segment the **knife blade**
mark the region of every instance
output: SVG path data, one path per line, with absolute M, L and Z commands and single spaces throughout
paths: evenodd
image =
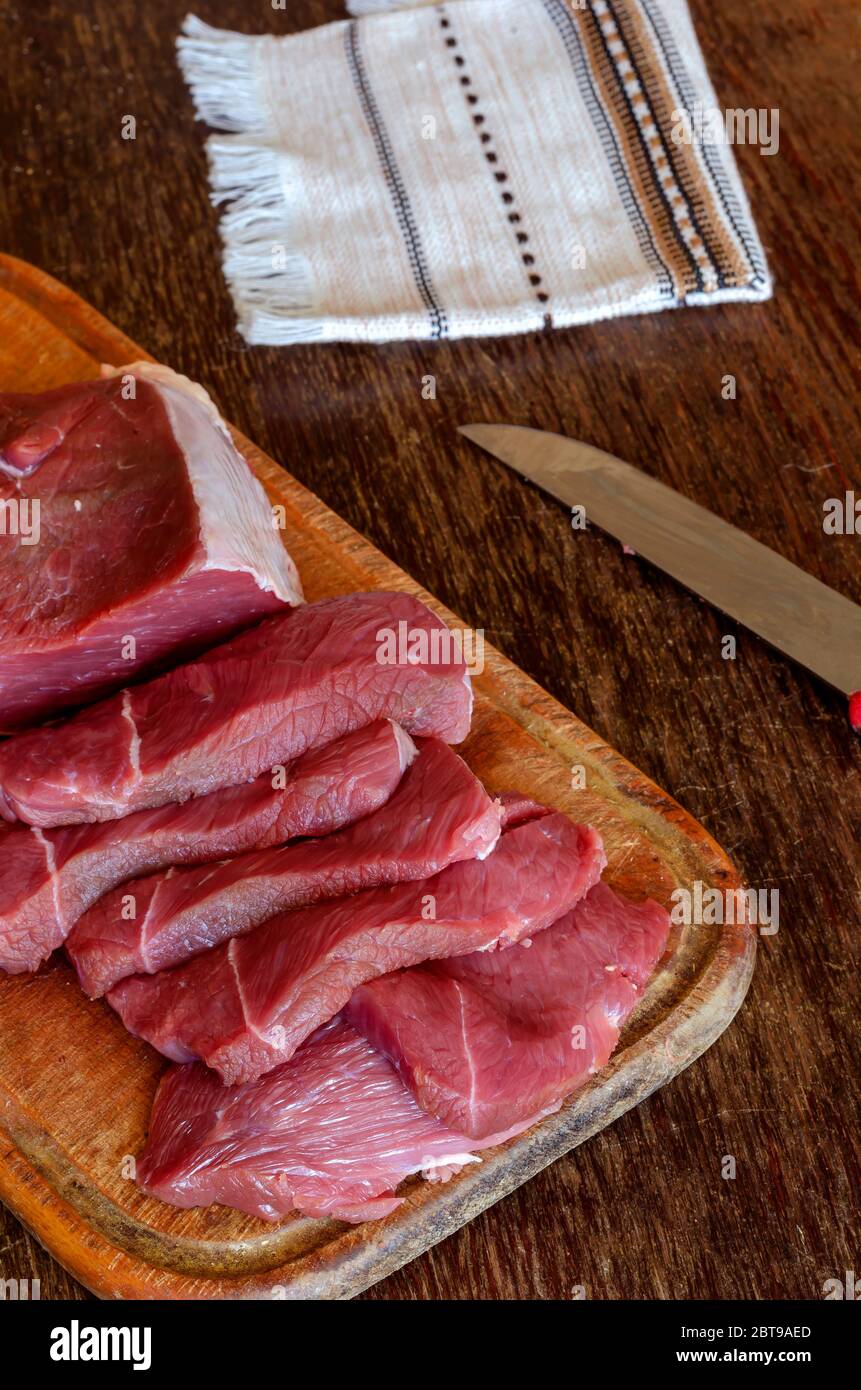
M 569 507 L 583 506 L 587 519 L 827 682 L 850 699 L 850 716 L 854 728 L 861 726 L 861 608 L 735 526 L 629 464 L 590 445 L 537 429 L 502 424 L 467 424 L 459 432 Z

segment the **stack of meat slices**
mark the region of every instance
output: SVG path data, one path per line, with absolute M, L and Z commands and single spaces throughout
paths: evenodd
M 665 947 L 669 918 L 655 903 L 627 903 L 600 880 L 606 861 L 599 834 L 517 794 L 491 797 L 452 749 L 468 733 L 473 700 L 468 671 L 444 624 L 409 594 L 368 592 L 282 610 L 194 660 L 87 707 L 56 726 L 26 730 L 0 745 L 0 812 L 10 824 L 0 834 L 0 969 L 31 971 L 63 944 L 87 993 L 103 997 L 127 1027 L 171 1060 L 157 1092 L 137 1179 L 146 1192 L 183 1207 L 222 1202 L 271 1221 L 291 1211 L 355 1221 L 386 1215 L 399 1203 L 396 1187 L 412 1173 L 440 1181 L 552 1111 L 607 1062 Z M 39 412 L 19 405 L 11 465 L 32 470 Z M 103 408 L 97 403 L 51 401 L 47 423 L 72 435 Z M 98 640 L 103 683 L 114 668 L 109 625 Z M 26 723 L 21 662 L 13 663 L 15 718 Z M 199 492 L 206 493 L 198 447 L 193 468 Z M 74 642 L 59 665 L 74 668 Z

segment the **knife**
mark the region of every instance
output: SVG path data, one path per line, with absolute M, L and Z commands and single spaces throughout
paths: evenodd
M 854 730 L 861 730 L 861 608 L 744 532 L 669 487 L 619 459 L 590 445 L 537 429 L 499 424 L 468 424 L 459 432 L 569 507 L 583 506 L 586 518 L 838 690 L 849 699 L 850 721 Z

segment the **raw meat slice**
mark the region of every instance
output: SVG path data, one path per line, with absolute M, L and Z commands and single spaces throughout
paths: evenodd
M 176 968 L 151 977 L 139 976 L 124 980 L 106 996 L 128 1027 L 175 1061 L 202 1059 L 230 1085 L 253 1079 L 288 1059 L 307 1036 L 341 1009 L 361 982 L 429 958 L 461 954 L 519 940 L 558 919 L 597 881 L 606 861 L 598 833 L 557 813 L 507 831 L 487 859 L 458 863 L 423 881 L 374 889 L 347 899 L 281 914 L 246 936 L 236 938 Z
M 394 1063 L 422 1108 L 444 1123 L 476 1138 L 518 1123 L 524 1117 L 558 1103 L 607 1062 L 616 1045 L 622 1025 L 635 1006 L 667 943 L 669 915 L 654 902 L 630 903 L 601 882 L 575 908 L 529 944 L 506 951 L 434 961 L 365 984 L 355 992 L 345 1013 L 350 1022 Z
M 0 732 L 37 722 L 64 707 L 95 699 L 182 654 L 187 656 L 302 598 L 297 572 L 279 537 L 264 490 L 235 447 L 211 400 L 199 386 L 163 367 L 138 362 L 100 380 L 82 382 L 38 395 L 0 395 L 0 508 L 8 517 L 0 537 Z
M 136 880 L 101 899 L 80 921 L 66 944 L 85 992 L 100 996 L 126 976 L 139 972 L 154 974 L 252 928 L 279 912 L 384 884 L 426 878 L 450 863 L 490 853 L 500 833 L 500 811 L 467 766 L 444 742 L 427 739 L 391 799 L 374 814 L 329 839 L 244 854 L 215 865 Z
M 29 827 L 10 827 L 0 849 L 0 969 L 13 974 L 36 969 L 66 937 L 79 917 L 100 897 L 128 877 L 171 864 L 200 863 L 249 848 L 277 844 L 299 836 L 326 835 L 365 816 L 385 803 L 417 750 L 407 734 L 385 719 L 305 755 L 274 779 L 271 771 L 252 781 L 183 803 L 135 813 L 123 820 L 47 830 Z
M 445 1180 L 466 1164 L 480 1161 L 472 1151 L 504 1142 L 512 1133 L 489 1136 L 477 1144 L 449 1130 L 421 1111 L 391 1065 L 339 1018 L 315 1033 L 289 1061 L 256 1082 L 228 1090 L 201 1064 L 170 1067 L 160 1081 L 153 1106 L 147 1144 L 137 1163 L 137 1183 L 150 1195 L 183 1208 L 220 1203 L 272 1222 L 295 1209 L 309 1216 L 355 1222 L 387 1215 L 402 1203 L 394 1191 L 404 1178 L 419 1171 L 432 1180 Z M 518 1134 L 541 1116 L 535 1116 L 512 1131 Z
M 0 746 L 0 813 L 43 827 L 110 819 L 239 783 L 381 717 L 395 718 L 411 735 L 439 737 L 452 744 L 463 740 L 469 728 L 473 698 L 467 668 L 447 627 L 420 602 L 408 594 L 375 592 L 350 595 L 303 606 L 263 623 L 195 661 L 87 709 L 59 727 L 21 734 Z M 389 636 L 403 632 L 403 644 Z
M 497 798 L 501 807 L 503 828 L 511 827 L 551 814 L 550 808 L 520 793 L 514 792 L 503 792 Z

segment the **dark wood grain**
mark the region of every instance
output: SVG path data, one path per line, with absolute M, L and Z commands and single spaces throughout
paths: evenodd
M 780 108 L 781 152 L 769 160 L 746 148 L 737 152 L 778 284 L 771 304 L 683 311 L 552 334 L 471 343 L 249 350 L 237 336 L 219 267 L 216 224 L 206 196 L 202 127 L 195 127 L 171 48 L 186 0 L 89 0 L 85 18 L 53 0 L 36 7 L 6 3 L 0 15 L 7 111 L 0 130 L 5 187 L 0 206 L 0 249 L 27 258 L 65 281 L 154 354 L 205 382 L 238 426 L 691 810 L 734 856 L 752 885 L 781 889 L 781 931 L 763 941 L 755 984 L 737 1023 L 701 1062 L 620 1122 L 365 1296 L 371 1298 L 566 1298 L 579 1285 L 592 1297 L 820 1297 L 823 1280 L 858 1266 L 858 1132 L 859 748 L 838 699 L 739 630 L 737 660 L 722 660 L 719 640 L 732 626 L 596 532 L 573 535 L 561 510 L 458 438 L 454 426 L 467 419 L 504 419 L 562 431 L 632 460 L 744 528 L 855 600 L 861 599 L 861 537 L 823 535 L 822 501 L 861 484 L 858 391 L 859 150 L 855 133 L 857 22 L 853 0 L 693 4 L 713 79 L 724 104 Z M 339 16 L 336 0 L 293 0 L 285 12 L 232 0 L 200 1 L 195 11 L 210 22 L 252 31 L 285 31 Z M 43 1296 L 74 1296 L 74 1286 L 9 1217 L 0 1216 L 0 1274 L 41 1279 Z M 437 401 L 422 401 L 419 382 L 430 371 L 438 378 Z M 124 114 L 137 115 L 138 140 L 120 139 Z M 737 376 L 738 400 L 721 399 L 721 376 Z M 735 1180 L 720 1177 L 725 1154 L 737 1159 Z

